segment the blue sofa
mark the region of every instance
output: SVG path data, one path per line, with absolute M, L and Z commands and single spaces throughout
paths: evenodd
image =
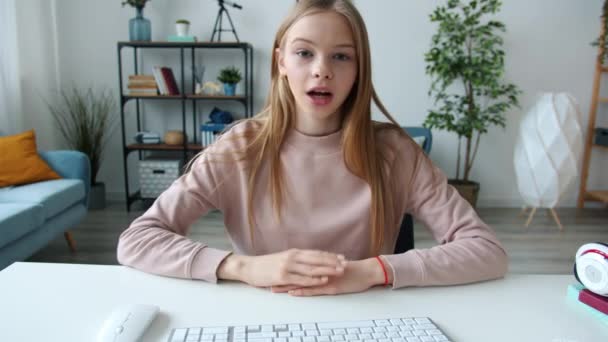
M 90 165 L 88 157 L 83 153 L 75 151 L 50 151 L 38 153 L 62 179 L 52 180 L 17 186 L 0 188 L 0 271 L 14 262 L 24 260 L 46 245 L 59 234 L 63 232 L 70 249 L 75 252 L 74 242 L 68 230 L 78 224 L 86 216 L 88 205 L 88 198 L 90 187 Z

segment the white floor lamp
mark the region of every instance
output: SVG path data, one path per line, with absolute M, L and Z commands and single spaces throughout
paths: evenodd
M 535 104 L 526 114 L 520 124 L 518 138 L 515 145 L 514 162 L 517 179 L 518 189 L 524 202 L 523 214 L 528 213 L 528 217 L 525 226 L 529 225 L 538 208 L 548 208 L 561 231 L 563 227 L 554 209 L 567 189 L 578 176 L 579 168 L 579 161 L 583 145 L 581 125 L 581 115 L 576 102 L 573 97 L 566 93 L 546 93 L 541 95 Z M 529 214 L 527 208 L 531 208 Z

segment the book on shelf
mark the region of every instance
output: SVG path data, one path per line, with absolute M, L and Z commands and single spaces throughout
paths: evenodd
M 172 69 L 168 67 L 158 66 L 154 66 L 153 69 L 152 75 L 130 75 L 129 78 L 128 88 L 138 92 L 144 89 L 157 89 L 160 95 L 180 95 L 179 88 L 174 75 Z
M 152 75 L 143 75 L 137 74 L 135 75 L 129 75 L 129 81 L 154 81 L 154 76 Z
M 133 83 L 129 82 L 128 84 L 128 88 L 131 89 L 155 89 L 158 87 L 157 86 L 156 82 L 149 82 Z
M 166 86 L 162 77 L 161 71 L 159 66 L 154 66 L 153 69 L 153 75 L 158 87 L 159 91 L 161 95 L 166 95 L 168 94 Z
M 153 73 L 161 95 L 180 95 L 179 89 L 176 82 L 172 71 L 170 68 L 166 67 L 155 66 L 153 69 Z
M 129 87 L 127 88 L 131 91 L 142 92 L 157 92 L 157 90 L 156 85 L 155 87 L 152 87 L 138 88 Z
M 168 36 L 168 41 L 171 42 L 195 42 L 197 41 L 197 37 L 188 35 L 189 36 L 183 36 L 172 35 Z
M 128 95 L 133 96 L 148 96 L 157 95 L 158 91 L 156 82 L 153 75 L 129 75 L 128 80 L 127 88 L 129 91 Z
M 171 68 L 165 67 L 161 67 L 160 69 L 162 76 L 163 79 L 167 87 L 168 93 L 168 95 L 180 95 L 179 89 L 173 73 Z
M 210 123 L 205 123 L 200 126 L 201 131 L 221 132 L 222 131 L 227 127 L 227 124 L 220 123 L 216 123 L 208 122 Z

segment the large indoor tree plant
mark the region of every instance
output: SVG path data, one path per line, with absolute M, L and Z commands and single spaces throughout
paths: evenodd
M 504 128 L 506 123 L 505 113 L 514 106 L 518 106 L 517 96 L 521 93 L 515 85 L 504 82 L 504 61 L 503 40 L 500 34 L 505 31 L 505 25 L 498 21 L 485 19 L 499 11 L 501 2 L 497 0 L 476 0 L 472 1 L 448 0 L 446 4 L 436 8 L 430 16 L 431 22 L 438 24 L 438 30 L 433 36 L 430 50 L 425 54 L 426 70 L 433 80 L 428 94 L 434 98 L 434 109 L 430 110 L 424 123 L 425 127 L 443 130 L 455 133 L 458 139 L 456 178 L 449 181 L 475 207 L 479 184 L 470 180 L 470 174 L 478 149 L 481 135 L 487 133 L 490 126 L 497 125 Z
M 601 44 L 602 50 L 601 48 L 599 57 L 602 63 L 606 63 L 606 58 L 608 54 L 608 0 L 605 0 L 603 4 L 601 13 L 602 27 L 600 35 L 592 44 L 594 46 L 598 46 Z
M 109 90 L 93 90 L 92 88 L 82 89 L 76 86 L 67 89 L 61 90 L 57 99 L 48 105 L 56 125 L 69 148 L 80 151 L 87 155 L 91 164 L 91 189 L 89 209 L 101 209 L 105 207 L 105 184 L 96 180 L 103 158 L 103 153 L 112 132 L 117 127 L 116 103 Z

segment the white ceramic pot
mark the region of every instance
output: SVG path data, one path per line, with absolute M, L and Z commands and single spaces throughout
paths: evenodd
M 176 23 L 176 32 L 177 36 L 187 36 L 189 32 L 189 24 L 181 23 Z

